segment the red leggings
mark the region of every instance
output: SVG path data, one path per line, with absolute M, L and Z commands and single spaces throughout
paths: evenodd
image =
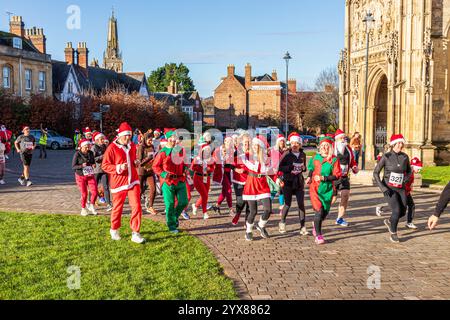
M 226 199 L 229 208 L 231 209 L 233 204 L 232 203 L 232 188 L 230 178 L 230 173 L 225 172 L 223 177 L 222 186 L 222 191 L 218 199 L 217 205 L 220 207 L 220 206 L 225 199 Z
M 203 177 L 196 175 L 195 174 L 193 179 L 194 183 L 194 186 L 196 190 L 200 193 L 200 197 L 197 201 L 195 205 L 199 209 L 201 205 L 204 214 L 207 213 L 207 209 L 208 199 L 210 187 L 210 177 L 207 178 L 207 182 L 206 185 L 203 181 Z
M 86 208 L 86 204 L 88 195 L 88 187 L 89 187 L 91 194 L 90 204 L 94 205 L 98 194 L 97 185 L 96 181 L 94 176 L 81 176 L 77 174 L 75 174 L 75 179 L 81 193 L 81 206 L 82 208 Z

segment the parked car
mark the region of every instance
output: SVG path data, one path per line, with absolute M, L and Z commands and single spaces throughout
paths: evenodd
M 306 146 L 317 146 L 317 138 L 315 136 L 307 135 L 301 135 L 301 137 L 303 140 L 303 145 Z
M 74 147 L 74 143 L 72 139 L 63 136 L 53 130 L 48 130 L 47 148 L 51 148 L 52 150 L 65 149 L 71 149 Z M 29 133 L 35 137 L 37 146 L 39 146 L 39 140 L 41 136 L 41 130 L 37 129 L 33 129 Z

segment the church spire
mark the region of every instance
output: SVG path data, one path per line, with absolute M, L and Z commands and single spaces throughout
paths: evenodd
M 117 18 L 116 20 L 114 8 L 112 8 L 112 14 L 109 20 L 108 27 L 107 44 L 107 48 L 104 54 L 104 60 L 103 64 L 104 68 L 113 70 L 117 72 L 123 72 L 123 66 L 122 57 L 121 53 L 119 49 L 118 30 Z

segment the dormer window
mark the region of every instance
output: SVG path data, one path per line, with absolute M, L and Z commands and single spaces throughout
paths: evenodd
M 17 37 L 14 37 L 13 40 L 13 47 L 17 49 L 21 49 L 23 48 L 22 43 L 22 39 Z

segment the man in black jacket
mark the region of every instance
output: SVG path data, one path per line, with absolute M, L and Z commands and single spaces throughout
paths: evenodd
M 449 182 L 443 191 L 437 205 L 435 210 L 435 214 L 429 218 L 428 222 L 428 226 L 430 230 L 433 230 L 437 225 L 440 217 L 446 208 L 450 200 L 450 182 Z

